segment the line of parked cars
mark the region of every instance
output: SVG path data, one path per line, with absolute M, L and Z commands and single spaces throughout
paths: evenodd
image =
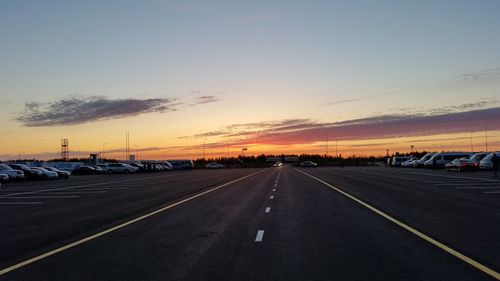
M 21 180 L 68 179 L 72 175 L 91 175 L 104 174 L 125 173 L 150 172 L 157 172 L 173 170 L 188 169 L 194 168 L 193 160 L 171 160 L 169 161 L 126 161 L 119 163 L 106 163 L 94 165 L 64 165 L 64 168 L 58 168 L 49 166 L 50 162 L 41 164 L 41 162 L 28 164 L 20 163 L 0 163 L 0 182 Z
M 421 158 L 411 157 L 396 156 L 389 159 L 390 161 L 389 165 L 395 167 L 431 168 L 438 169 L 445 169 L 449 171 L 455 170 L 456 171 L 464 171 L 468 170 L 472 171 L 481 169 L 484 170 L 488 170 L 493 168 L 492 157 L 494 153 L 498 157 L 500 157 L 500 152 L 480 152 L 476 153 L 468 152 L 440 152 L 438 153 L 428 153 Z
M 7 182 L 5 181 L 22 180 L 26 179 L 31 180 L 37 180 L 60 179 L 68 179 L 72 173 L 64 171 L 51 167 L 31 167 L 25 164 L 17 163 L 9 163 L 7 164 L 0 164 L 0 181 Z
M 168 161 L 127 161 L 116 163 L 105 163 L 94 165 L 88 165 L 80 166 L 73 170 L 72 174 L 79 175 L 86 175 L 109 174 L 123 173 L 125 174 L 141 172 L 157 172 L 175 170 L 188 169 L 192 169 L 194 165 L 192 160 L 170 160 Z

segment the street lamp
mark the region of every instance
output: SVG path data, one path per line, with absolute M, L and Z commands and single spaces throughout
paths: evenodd
M 203 160 L 205 160 L 205 144 L 206 138 L 204 138 L 203 141 Z
M 139 160 L 138 153 L 138 151 L 139 149 L 137 144 L 133 145 L 136 147 L 136 159 L 134 160 Z
M 244 156 L 244 151 L 247 151 L 247 149 L 248 148 L 244 147 L 242 149 L 242 159 Z

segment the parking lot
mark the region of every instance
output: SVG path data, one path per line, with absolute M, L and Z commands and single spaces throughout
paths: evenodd
M 500 183 L 491 172 L 456 173 L 439 170 L 374 167 L 331 167 L 299 168 L 286 165 L 274 168 L 173 171 L 168 173 L 80 176 L 58 181 L 29 181 L 4 184 L 0 192 L 0 240 L 0 280 L 274 280 L 496 280 L 500 266 L 500 226 Z

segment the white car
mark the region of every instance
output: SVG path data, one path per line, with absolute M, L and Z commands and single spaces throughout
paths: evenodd
M 410 159 L 405 161 L 401 163 L 401 167 L 412 167 L 414 166 L 414 162 L 418 160 L 417 159 L 413 157 L 414 158 L 410 158 Z
M 109 163 L 104 165 L 106 165 L 106 168 L 103 168 L 104 172 L 107 173 L 135 173 L 136 171 L 135 167 L 133 167 L 127 164 L 121 163 Z
M 25 177 L 24 172 L 20 170 L 16 170 L 5 164 L 0 164 L 0 172 L 8 175 L 10 179 L 24 179 Z
M 424 165 L 425 161 L 429 160 L 435 153 L 426 153 L 422 158 L 418 159 L 417 160 L 413 162 L 413 167 L 418 168 L 424 167 Z
M 42 167 L 31 167 L 31 168 L 42 172 L 42 178 L 45 179 L 55 179 L 59 178 L 59 176 L 57 172 L 50 171 Z
M 491 160 L 493 155 L 494 154 L 496 154 L 497 157 L 500 157 L 500 152 L 496 152 L 492 153 L 491 153 L 484 157 L 479 163 L 479 168 L 485 170 L 489 170 L 493 169 L 493 164 Z
M 217 169 L 225 167 L 221 164 L 215 163 L 217 162 L 211 162 L 213 163 L 209 163 L 205 165 L 205 168 L 210 169 Z

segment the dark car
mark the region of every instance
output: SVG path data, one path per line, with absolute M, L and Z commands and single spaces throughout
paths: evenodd
M 41 179 L 43 175 L 43 173 L 42 172 L 31 168 L 24 164 L 9 164 L 10 167 L 16 170 L 20 170 L 23 171 L 27 179 L 33 179 L 31 180 Z
M 69 178 L 71 173 L 70 173 L 66 171 L 62 171 L 56 168 L 52 167 L 43 167 L 46 169 L 50 171 L 56 172 L 59 176 L 59 178 L 69 179 L 67 178 Z
M 448 171 L 455 170 L 459 172 L 467 170 L 476 170 L 477 168 L 477 163 L 475 166 L 473 162 L 470 162 L 470 160 L 462 158 L 458 159 L 456 159 L 447 164 L 446 163 L 445 169 Z
M 317 163 L 310 161 L 304 161 L 300 163 L 299 166 L 304 167 L 316 167 L 318 166 Z
M 71 173 L 74 175 L 94 175 L 98 173 L 94 167 L 88 166 L 81 166 L 77 168 Z
M 94 166 L 89 166 L 95 169 L 96 170 L 96 174 L 104 174 L 104 170 L 101 166 L 97 165 L 92 165 Z

